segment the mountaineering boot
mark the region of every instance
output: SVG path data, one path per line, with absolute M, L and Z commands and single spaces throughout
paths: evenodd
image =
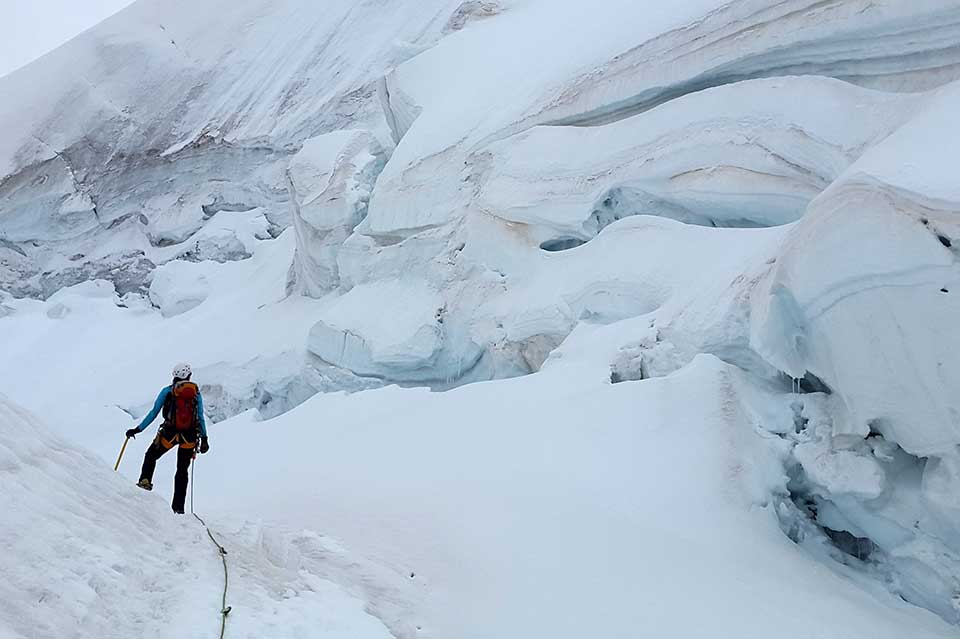
M 173 512 L 176 514 L 180 514 L 182 515 L 184 514 L 184 510 L 182 509 L 173 508 Z
M 151 481 L 145 478 L 140 480 L 137 484 L 137 486 L 143 489 L 148 491 L 152 491 L 153 486 Z

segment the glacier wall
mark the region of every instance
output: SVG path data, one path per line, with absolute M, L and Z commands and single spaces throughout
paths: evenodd
M 48 296 L 60 288 L 97 276 L 119 282 L 125 291 L 146 289 L 154 266 L 182 256 L 197 232 L 217 213 L 264 208 L 276 233 L 293 223 L 285 169 L 306 139 L 345 127 L 366 128 L 392 147 L 377 95 L 377 86 L 387 70 L 440 39 L 458 5 L 448 0 L 415 3 L 333 2 L 320 7 L 302 0 L 229 2 L 210 0 L 192 8 L 153 0 L 142 0 L 26 68 L 5 77 L 0 119 L 5 124 L 0 146 L 0 285 L 20 296 Z

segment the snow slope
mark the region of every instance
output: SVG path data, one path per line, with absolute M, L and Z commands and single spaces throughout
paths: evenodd
M 897 601 L 845 570 L 835 572 L 810 560 L 780 532 L 775 511 L 786 492 L 786 478 L 777 459 L 785 451 L 780 439 L 754 427 L 739 388 L 743 380 L 735 370 L 706 355 L 670 378 L 610 385 L 606 360 L 629 327 L 583 330 L 542 372 L 526 378 L 473 385 L 440 394 L 392 388 L 349 395 L 321 395 L 269 423 L 251 422 L 245 415 L 218 426 L 219 453 L 208 461 L 217 474 L 228 475 L 237 460 L 251 458 L 265 436 L 283 440 L 283 453 L 263 460 L 260 474 L 244 474 L 220 485 L 204 485 L 203 495 L 216 495 L 218 516 L 248 507 L 270 520 L 318 525 L 368 555 L 404 569 L 421 598 L 409 614 L 423 637 L 729 636 L 734 637 L 949 637 L 956 631 L 931 615 Z
M 786 388 L 752 382 L 743 372 L 705 355 L 671 376 L 642 379 L 685 363 L 664 358 L 664 342 L 636 340 L 651 329 L 649 315 L 606 325 L 581 324 L 536 376 L 467 386 L 444 393 L 394 387 L 355 394 L 321 394 L 274 420 L 258 422 L 254 411 L 211 426 L 213 452 L 200 459 L 197 499 L 209 521 L 234 535 L 227 545 L 253 544 L 249 561 L 315 561 L 308 570 L 348 589 L 397 636 L 527 636 L 536 632 L 575 637 L 592 630 L 632 636 L 637 631 L 683 637 L 719 628 L 733 636 L 903 636 L 949 637 L 956 632 L 930 614 L 896 600 L 859 565 L 821 564 L 815 557 L 838 552 L 808 523 L 799 548 L 789 541 L 780 526 L 795 525 L 789 480 L 793 442 L 780 436 L 795 429 L 794 402 L 802 401 L 810 418 L 819 404 L 815 395 L 791 396 Z M 128 420 L 118 413 L 107 422 L 61 417 L 65 433 L 97 446 L 104 458 L 113 453 Z M 637 381 L 610 385 L 611 361 L 626 376 L 634 363 L 623 354 L 645 361 Z M 146 437 L 131 444 L 123 470 L 131 487 Z M 115 338 L 127 308 L 98 314 Z M 811 467 L 810 476 L 843 497 L 843 482 Z M 168 496 L 172 459 L 164 459 L 158 470 L 158 491 Z M 311 615 L 340 614 L 340 601 L 311 604 Z M 239 597 L 261 577 L 247 574 L 233 580 Z M 322 545 L 295 532 L 305 527 L 329 537 Z M 870 480 L 849 461 L 843 473 L 853 481 Z M 38 455 L 51 437 L 32 424 Z M 913 498 L 890 499 L 890 484 L 878 488 L 894 509 Z M 148 350 L 143 354 L 161 367 L 169 353 Z M 135 384 L 118 376 L 104 381 L 133 392 Z M 199 370 L 198 381 L 217 379 L 216 369 Z M 704 234 L 769 232 L 700 229 Z M 141 394 L 146 400 L 150 383 L 140 377 Z M 113 480 L 88 468 L 95 482 Z M 78 397 L 70 412 L 87 405 Z
M 4 550 L 0 564 L 5 578 L 0 582 L 0 636 L 5 638 L 122 637 L 207 637 L 219 634 L 223 574 L 219 554 L 199 522 L 189 515 L 174 519 L 164 499 L 144 492 L 114 473 L 99 458 L 56 437 L 28 413 L 0 395 L 0 509 L 5 514 L 0 522 Z M 231 637 L 312 637 L 319 629 L 325 637 L 385 639 L 391 635 L 384 626 L 364 611 L 364 602 L 315 573 L 320 549 L 335 554 L 322 538 L 304 531 L 289 536 L 251 524 L 237 530 L 216 531 L 227 550 L 234 587 L 229 593 Z M 133 451 L 123 462 L 133 466 Z
M 478 385 L 440 394 L 392 388 L 351 395 L 320 395 L 269 424 L 250 421 L 248 414 L 213 427 L 214 451 L 198 460 L 196 502 L 228 548 L 231 574 L 229 637 L 386 637 L 388 627 L 393 636 L 434 637 L 636 635 L 698 636 L 721 629 L 728 636 L 951 637 L 956 632 L 931 614 L 898 601 L 851 571 L 820 566 L 785 538 L 778 526 L 775 504 L 786 496 L 782 441 L 752 424 L 742 374 L 707 356 L 678 374 L 656 380 L 610 385 L 605 364 L 624 330 L 584 329 L 538 376 Z M 11 636 L 208 636 L 216 628 L 221 574 L 217 554 L 195 521 L 170 517 L 164 500 L 117 479 L 100 459 L 77 451 L 4 399 L 3 428 L 5 486 L 21 490 L 5 491 L 5 537 L 15 543 L 6 557 L 5 623 Z M 123 467 L 131 476 L 145 441 L 129 448 Z M 263 456 L 264 439 L 282 442 L 283 454 Z M 164 458 L 157 475 L 160 492 L 173 466 Z M 254 513 L 261 524 L 234 523 L 239 512 Z M 70 528 L 67 539 L 50 518 Z M 301 531 L 322 528 L 328 538 Z M 256 466 L 257 472 L 235 472 L 242 466 Z M 349 551 L 336 541 L 349 538 Z

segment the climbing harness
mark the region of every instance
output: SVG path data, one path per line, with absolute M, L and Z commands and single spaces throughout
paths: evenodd
M 190 500 L 191 514 L 201 523 L 212 543 L 216 546 L 222 562 L 224 575 L 224 586 L 222 595 L 221 612 L 221 620 L 220 639 L 224 639 L 226 619 L 232 608 L 226 604 L 227 591 L 228 587 L 228 569 L 226 560 L 227 550 L 216 539 L 205 522 L 194 510 L 194 492 L 196 457 L 191 462 L 190 493 Z

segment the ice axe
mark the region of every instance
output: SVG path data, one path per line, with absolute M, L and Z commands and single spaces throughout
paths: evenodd
M 119 466 L 122 458 L 124 454 L 127 444 L 131 438 L 130 437 L 126 437 L 123 444 L 115 465 L 115 471 L 118 471 Z

